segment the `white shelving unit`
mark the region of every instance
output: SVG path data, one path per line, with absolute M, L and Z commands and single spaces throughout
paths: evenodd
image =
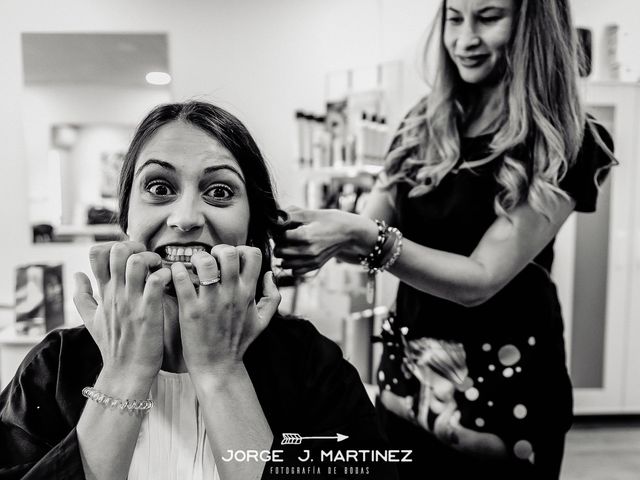
M 600 193 L 597 212 L 592 214 L 573 214 L 563 227 L 557 238 L 554 273 L 565 318 L 568 361 L 574 387 L 575 414 L 611 414 L 640 413 L 640 376 L 637 371 L 640 361 L 640 248 L 640 194 L 637 190 L 640 180 L 640 84 L 608 82 L 584 84 L 584 97 L 589 109 L 607 128 L 612 135 L 615 145 L 615 155 L 621 164 L 612 170 Z

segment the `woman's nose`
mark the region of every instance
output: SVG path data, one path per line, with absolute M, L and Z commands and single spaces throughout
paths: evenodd
M 178 201 L 173 204 L 173 209 L 167 220 L 168 226 L 185 232 L 204 227 L 205 221 L 204 214 L 201 209 L 199 198 L 195 196 L 183 195 Z
M 476 26 L 474 22 L 468 20 L 463 23 L 459 36 L 457 40 L 457 46 L 459 50 L 465 50 L 477 47 L 480 43 L 480 38 L 476 30 Z

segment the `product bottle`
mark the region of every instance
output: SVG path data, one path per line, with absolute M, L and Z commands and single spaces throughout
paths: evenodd
M 312 132 L 312 168 L 319 168 L 327 166 L 329 162 L 330 137 L 325 124 L 326 120 L 326 116 L 313 116 L 312 125 L 313 125 Z
M 312 139 L 313 117 L 312 115 L 304 113 L 302 117 L 302 151 L 304 163 L 305 168 L 311 166 Z
M 377 126 L 378 122 L 378 118 L 376 114 L 372 114 L 367 122 L 365 127 L 366 133 L 365 137 L 366 147 L 365 164 L 369 165 L 377 163 L 378 153 L 378 140 L 379 134 Z
M 366 125 L 367 121 L 367 116 L 366 112 L 362 112 L 359 118 L 356 119 L 354 127 L 354 147 L 355 165 L 363 165 L 365 162 L 366 147 L 365 142 Z
M 377 127 L 379 135 L 378 142 L 378 163 L 383 165 L 385 159 L 388 147 L 388 140 L 389 128 L 385 119 L 387 118 L 381 117 L 379 123 Z
M 342 139 L 340 135 L 334 134 L 331 139 L 331 153 L 330 157 L 332 161 L 332 166 L 339 168 L 345 165 L 343 154 L 343 143 Z
M 295 112 L 296 126 L 297 131 L 298 135 L 297 140 L 297 158 L 299 168 L 304 168 L 306 163 L 306 159 L 304 154 L 305 128 L 305 113 L 299 110 Z
M 356 136 L 353 132 L 349 132 L 347 135 L 344 148 L 345 162 L 346 165 L 353 166 L 357 164 L 356 143 Z
M 355 186 L 351 183 L 347 183 L 342 186 L 340 195 L 338 199 L 338 209 L 349 212 L 354 212 L 357 198 Z

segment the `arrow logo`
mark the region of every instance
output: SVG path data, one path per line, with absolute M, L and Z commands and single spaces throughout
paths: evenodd
M 315 436 L 303 437 L 299 434 L 295 433 L 282 433 L 283 437 L 281 443 L 283 445 L 287 445 L 292 444 L 296 445 L 302 443 L 302 440 L 335 440 L 340 443 L 350 437 L 349 436 L 338 433 L 334 436 Z

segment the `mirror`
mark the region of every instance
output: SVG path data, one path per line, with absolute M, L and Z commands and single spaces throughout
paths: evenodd
M 120 166 L 137 122 L 155 105 L 171 101 L 171 88 L 166 34 L 22 33 L 24 86 L 23 91 L 25 145 L 29 176 L 29 217 L 35 242 L 59 242 L 102 241 L 120 238 L 121 232 L 115 220 L 117 208 L 117 183 Z

